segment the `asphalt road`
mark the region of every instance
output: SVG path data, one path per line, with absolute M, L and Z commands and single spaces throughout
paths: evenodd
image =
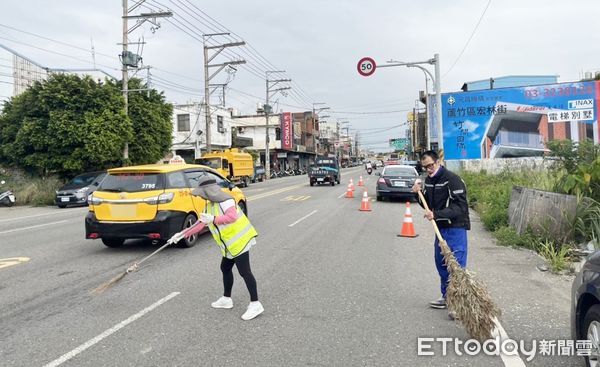
M 460 324 L 449 320 L 445 311 L 428 309 L 427 302 L 439 296 L 439 281 L 433 261 L 433 231 L 416 203 L 411 206 L 418 238 L 398 238 L 406 205 L 402 202 L 372 202 L 372 212 L 359 212 L 362 189 L 357 187 L 354 200 L 343 197 L 348 179 L 364 175 L 369 195 L 373 198 L 376 176 L 367 176 L 361 167 L 343 170 L 343 185 L 310 187 L 305 176 L 286 177 L 255 184 L 244 190 L 248 197 L 249 217 L 259 233 L 257 246 L 251 250 L 251 261 L 265 313 L 252 321 L 240 319 L 250 299 L 237 271 L 233 291 L 234 309 L 214 310 L 209 305 L 222 294 L 220 255 L 209 234 L 202 236 L 200 243 L 191 249 L 167 248 L 105 293 L 96 296 L 89 292 L 157 248 L 148 241 L 132 241 L 117 250 L 105 247 L 100 241 L 84 240 L 84 208 L 0 208 L 0 366 L 451 366 L 580 366 L 582 360 L 561 356 L 539 356 L 530 361 L 522 354 L 518 357 L 457 354 L 450 345 L 445 356 L 439 343 L 433 343 L 433 356 L 418 356 L 418 338 L 469 338 Z M 474 216 L 470 239 L 469 267 L 484 281 L 503 312 L 501 323 L 509 337 L 530 346 L 532 341 L 569 339 L 569 291 L 572 278 L 537 272 L 541 259 L 531 252 L 498 247 Z M 20 258 L 10 263 L 7 258 Z

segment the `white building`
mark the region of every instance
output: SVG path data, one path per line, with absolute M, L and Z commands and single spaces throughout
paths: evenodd
M 190 164 L 194 159 L 201 157 L 201 153 L 206 151 L 206 120 L 204 106 L 199 103 L 191 103 L 193 104 L 173 105 L 173 114 L 172 118 L 173 130 L 173 135 L 171 151 L 174 155 L 178 155 L 182 157 Z M 231 147 L 232 140 L 231 129 L 232 124 L 231 113 L 229 110 L 218 106 L 211 106 L 210 141 L 212 150 L 221 150 Z

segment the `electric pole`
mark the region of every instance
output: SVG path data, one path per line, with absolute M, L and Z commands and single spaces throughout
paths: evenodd
M 211 61 L 222 52 L 225 48 L 245 45 L 244 41 L 235 42 L 209 46 L 207 44 L 211 37 L 218 36 L 228 35 L 231 33 L 215 33 L 211 34 L 203 34 L 204 52 L 204 69 L 205 89 L 204 106 L 205 110 L 206 150 L 209 154 L 212 150 L 211 143 L 211 122 L 210 99 L 211 92 L 210 89 L 210 81 L 221 71 L 227 66 L 242 64 L 246 64 L 246 60 L 237 60 L 216 64 L 210 64 Z M 213 67 L 219 67 L 216 71 L 209 75 L 209 68 Z M 209 55 L 209 50 L 217 50 L 211 55 Z
M 128 116 L 128 82 L 129 78 L 128 71 L 128 66 L 137 69 L 139 60 L 141 62 L 141 57 L 128 51 L 128 35 L 147 21 L 153 24 L 156 28 L 152 30 L 160 28 L 160 23 L 157 22 L 156 18 L 168 17 L 172 17 L 172 12 L 158 12 L 142 13 L 138 15 L 128 15 L 145 2 L 145 0 L 141 0 L 136 3 L 130 8 L 128 8 L 128 0 L 122 0 L 122 7 L 123 11 L 122 16 L 122 53 L 120 58 L 122 65 L 122 90 L 124 101 L 124 108 L 125 116 Z M 129 158 L 129 143 L 125 142 L 123 153 L 123 158 L 126 163 Z M 129 19 L 137 19 L 136 24 L 129 29 L 128 22 Z
M 265 115 L 266 119 L 266 128 L 265 155 L 265 166 L 266 178 L 270 180 L 270 158 L 269 145 L 270 141 L 269 132 L 269 116 L 271 108 L 269 104 L 269 100 L 271 96 L 280 91 L 291 89 L 289 86 L 285 87 L 274 88 L 277 84 L 285 82 L 290 82 L 292 79 L 283 79 L 269 80 L 269 75 L 273 73 L 282 73 L 286 71 L 265 71 L 266 81 L 266 102 L 264 108 Z

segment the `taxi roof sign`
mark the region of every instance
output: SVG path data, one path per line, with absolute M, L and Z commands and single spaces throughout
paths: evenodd
M 174 155 L 169 161 L 169 164 L 185 164 L 185 161 L 182 157 L 178 155 Z

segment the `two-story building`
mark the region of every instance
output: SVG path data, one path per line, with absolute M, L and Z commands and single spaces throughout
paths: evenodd
M 173 105 L 173 113 L 172 122 L 173 124 L 172 153 L 180 156 L 190 163 L 196 158 L 200 157 L 202 153 L 206 152 L 206 119 L 204 105 L 199 103 Z M 215 106 L 211 106 L 210 141 L 212 150 L 219 150 L 228 148 L 232 146 L 231 117 L 231 111 L 223 107 Z

